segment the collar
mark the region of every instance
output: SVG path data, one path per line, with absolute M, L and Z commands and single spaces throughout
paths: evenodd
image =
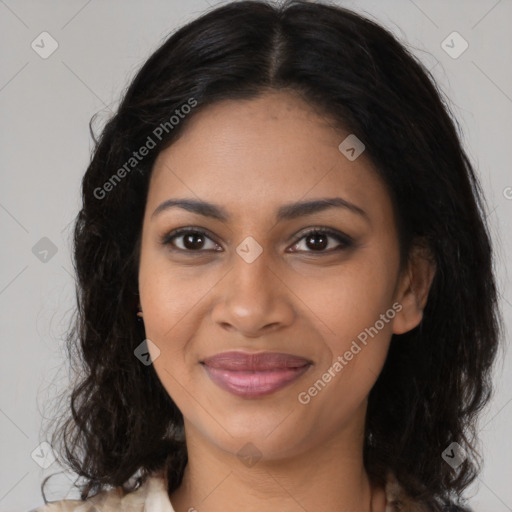
M 159 470 L 149 475 L 140 487 L 130 493 L 125 493 L 119 488 L 115 488 L 92 497 L 88 501 L 106 512 L 113 512 L 117 510 L 127 510 L 139 512 L 175 512 L 168 495 L 167 474 L 166 470 Z M 392 472 L 388 472 L 385 485 L 386 505 L 385 512 L 433 512 L 432 508 L 411 498 L 405 491 Z M 72 512 L 79 512 L 79 508 Z M 83 502 L 79 503 L 85 506 Z

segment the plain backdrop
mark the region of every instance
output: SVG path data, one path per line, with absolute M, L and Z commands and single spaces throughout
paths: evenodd
M 68 385 L 68 370 L 62 340 L 76 302 L 70 255 L 71 226 L 79 207 L 79 188 L 92 148 L 88 122 L 99 111 L 99 124 L 115 111 L 119 98 L 138 68 L 172 31 L 216 4 L 213 0 L 107 0 L 0 0 L 0 127 L 0 211 L 1 229 L 0 304 L 1 325 L 0 398 L 0 512 L 26 512 L 44 503 L 39 489 L 43 476 L 59 471 L 56 462 L 45 469 L 40 466 L 51 462 L 51 454 L 41 432 L 43 418 L 52 418 L 54 397 Z M 497 250 L 497 271 L 505 325 L 504 340 L 512 322 L 512 297 L 509 277 L 511 266 L 512 173 L 511 168 L 512 140 L 512 30 L 512 0 L 339 0 L 339 4 L 367 14 L 391 30 L 431 69 L 461 125 L 464 143 L 478 171 L 488 203 L 488 217 Z M 475 511 L 503 512 L 512 510 L 512 358 L 507 349 L 499 357 L 495 378 L 496 392 L 481 421 L 480 428 L 485 465 L 479 479 L 467 491 Z M 49 488 L 49 499 L 75 497 L 68 474 L 62 473 Z M 42 56 L 57 44 L 57 48 L 47 59 Z

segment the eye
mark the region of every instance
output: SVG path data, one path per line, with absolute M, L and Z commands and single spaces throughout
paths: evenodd
M 328 253 L 349 248 L 353 245 L 353 240 L 348 236 L 338 231 L 327 228 L 314 227 L 302 234 L 294 243 L 290 252 L 307 252 Z M 178 250 L 191 253 L 196 252 L 221 251 L 220 245 L 215 242 L 206 232 L 198 228 L 180 228 L 165 235 L 160 242 L 164 245 L 172 245 Z M 330 247 L 330 240 L 336 241 L 338 246 Z M 305 249 L 300 249 L 300 242 L 304 240 Z M 210 241 L 210 247 L 207 246 Z
M 332 229 L 315 227 L 302 234 L 302 236 L 295 241 L 292 247 L 292 252 L 297 252 L 297 249 L 301 244 L 299 243 L 303 240 L 306 248 L 305 252 L 311 252 L 328 253 L 349 248 L 353 245 L 353 240 L 348 236 L 342 233 Z M 324 250 L 329 247 L 329 239 L 337 241 L 339 246 L 331 247 L 327 250 Z M 298 249 L 300 251 L 304 250 L 304 249 Z
M 218 251 L 220 246 L 215 242 L 202 230 L 191 228 L 183 228 L 172 231 L 164 236 L 161 242 L 164 245 L 173 245 L 179 250 L 190 252 L 205 252 L 208 250 Z M 210 247 L 204 248 L 208 241 L 211 242 Z M 175 243 L 175 240 L 180 240 L 180 243 Z

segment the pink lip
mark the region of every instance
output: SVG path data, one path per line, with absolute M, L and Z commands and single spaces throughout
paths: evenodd
M 274 392 L 284 387 L 301 376 L 311 366 L 312 362 L 302 357 L 281 353 L 268 353 L 225 352 L 203 360 L 202 364 L 212 381 L 225 390 L 242 397 L 249 398 L 263 396 Z

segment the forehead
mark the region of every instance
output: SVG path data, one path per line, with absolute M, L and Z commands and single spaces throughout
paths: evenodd
M 323 197 L 340 196 L 356 204 L 364 204 L 382 212 L 390 206 L 390 199 L 370 160 L 363 153 L 352 162 L 337 147 L 350 134 L 340 130 L 316 109 L 295 95 L 283 92 L 274 92 L 249 100 L 227 100 L 213 104 L 185 119 L 186 125 L 179 139 L 159 154 L 153 169 L 148 197 L 148 208 L 156 208 L 159 203 L 171 197 L 192 197 L 224 204 L 228 211 L 252 213 L 273 209 L 286 202 Z

